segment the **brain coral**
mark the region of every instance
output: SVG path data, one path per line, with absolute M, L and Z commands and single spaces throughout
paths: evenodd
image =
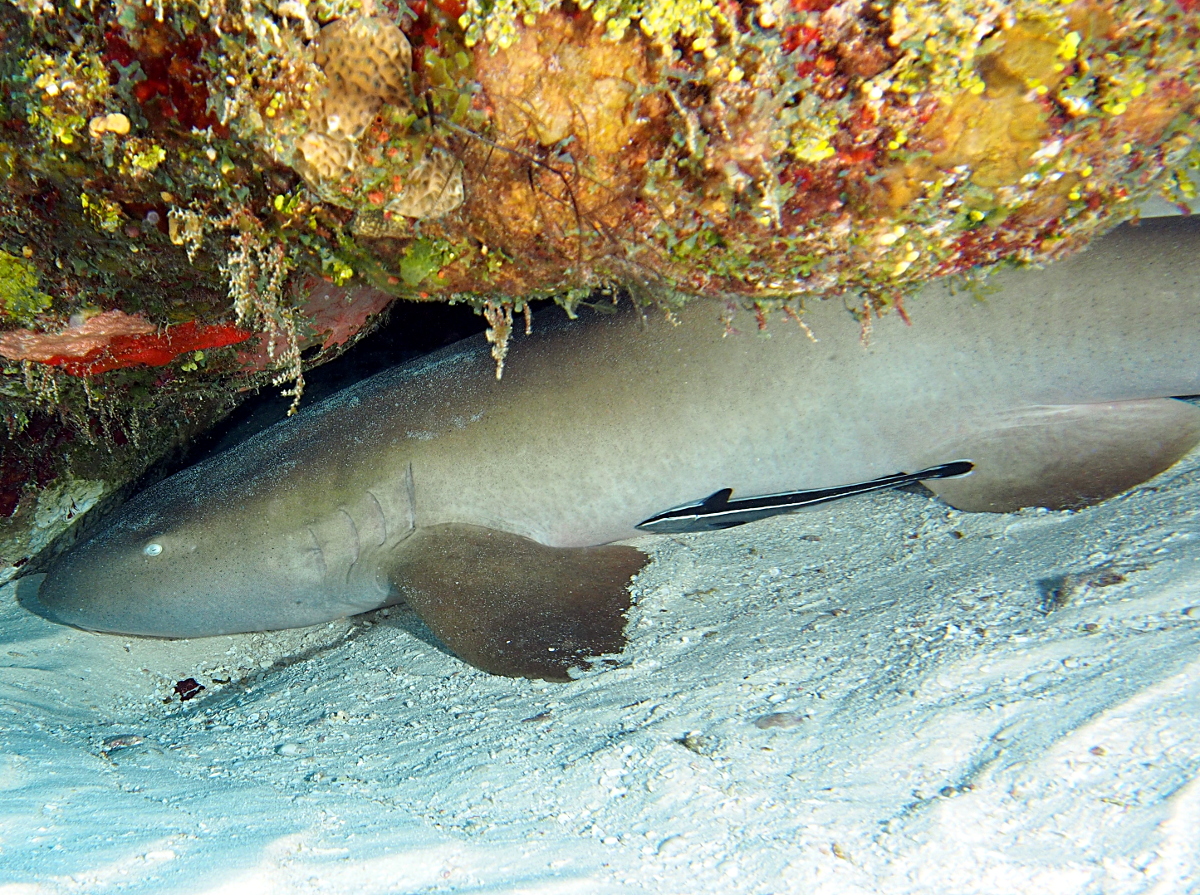
M 326 201 L 352 208 L 359 205 L 339 188 L 364 164 L 357 145 L 384 106 L 390 106 L 393 114 L 412 113 L 412 49 L 406 36 L 394 22 L 378 15 L 334 20 L 321 29 L 312 45 L 314 61 L 324 78 L 324 86 L 309 110 L 306 129 L 296 138 L 289 162 Z M 433 146 L 406 168 L 396 168 L 402 185 L 382 208 L 385 213 L 414 219 L 443 216 L 463 203 L 462 166 L 453 156 Z

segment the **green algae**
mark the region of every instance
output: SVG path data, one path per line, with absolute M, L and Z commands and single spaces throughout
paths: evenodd
M 0 250 L 0 313 L 6 320 L 19 324 L 28 324 L 35 320 L 37 316 L 49 308 L 52 302 L 51 297 L 39 289 L 39 278 L 36 268 L 27 261 Z

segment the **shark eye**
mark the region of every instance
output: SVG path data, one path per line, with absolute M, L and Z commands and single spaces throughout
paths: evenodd
M 163 549 L 162 545 L 155 542 L 151 542 L 145 546 L 143 550 L 144 554 L 150 557 L 158 556 L 162 553 Z

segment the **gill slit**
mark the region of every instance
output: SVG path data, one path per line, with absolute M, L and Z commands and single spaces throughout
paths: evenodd
M 345 577 L 345 582 L 349 583 L 350 578 L 361 555 L 361 547 L 358 528 L 351 514 L 343 507 L 338 507 L 339 510 L 348 520 L 353 537 L 353 557 L 346 570 Z
M 306 526 L 306 529 L 312 538 L 318 557 L 321 563 L 322 569 L 321 575 L 323 579 L 328 574 L 328 566 L 325 558 L 323 549 L 320 542 L 311 526 Z
M 413 471 L 413 465 L 410 460 L 406 469 L 406 494 L 408 505 L 408 528 L 410 532 L 414 530 L 416 526 L 415 521 L 415 481 Z
M 382 529 L 382 535 L 379 547 L 386 543 L 388 538 L 388 531 L 387 518 L 380 501 L 376 495 L 369 489 L 367 489 L 367 494 L 374 503 L 377 512 L 379 516 Z

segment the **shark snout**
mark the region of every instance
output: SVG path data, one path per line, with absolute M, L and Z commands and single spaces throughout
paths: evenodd
M 94 591 L 86 587 L 86 576 L 69 561 L 60 560 L 50 572 L 43 576 L 35 576 L 23 582 L 18 591 L 18 600 L 28 610 L 50 621 L 89 630 L 96 629 L 91 622 L 96 613 L 96 607 L 89 598 Z

